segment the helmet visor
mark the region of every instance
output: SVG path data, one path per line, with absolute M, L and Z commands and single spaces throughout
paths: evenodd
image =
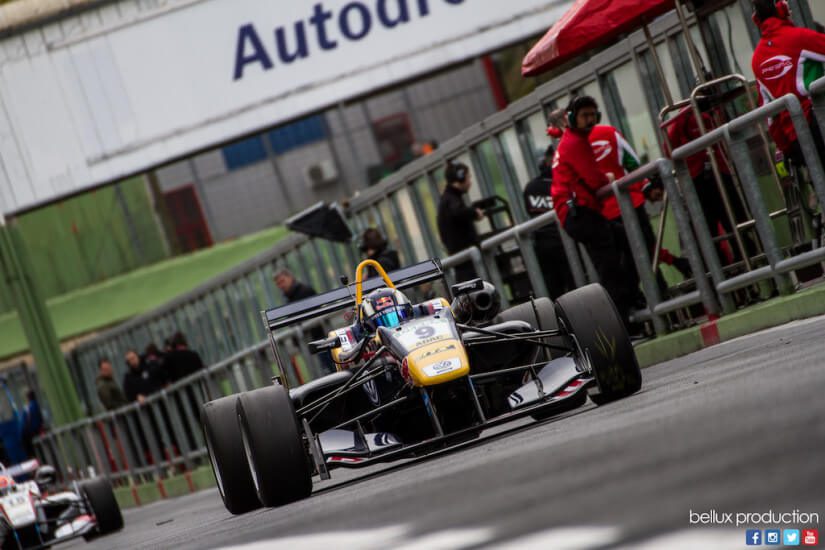
M 376 327 L 384 326 L 382 327 L 393 328 L 399 326 L 403 321 L 409 319 L 411 315 L 407 312 L 406 308 L 398 307 L 394 309 L 381 312 L 375 316 L 374 320 Z

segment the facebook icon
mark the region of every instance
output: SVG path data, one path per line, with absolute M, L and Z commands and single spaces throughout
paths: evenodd
M 756 530 L 750 529 L 746 531 L 746 545 L 753 546 L 762 545 L 762 541 L 761 530 Z

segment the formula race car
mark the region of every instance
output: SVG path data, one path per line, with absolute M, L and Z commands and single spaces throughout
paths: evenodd
M 273 333 L 286 327 L 353 307 L 353 324 L 333 330 L 326 339 L 309 343 L 310 352 L 328 354 L 338 371 L 292 389 L 285 387 L 286 377 L 276 377 L 271 386 L 208 402 L 202 407 L 201 418 L 213 470 L 225 507 L 233 514 L 289 503 L 311 495 L 313 474 L 327 480 L 333 468 L 352 468 L 421 455 L 477 437 L 483 429 L 525 416 L 541 419 L 584 405 L 588 397 L 598 406 L 630 395 L 641 389 L 642 375 L 624 325 L 607 293 L 598 283 L 580 288 L 552 301 L 543 297 L 499 312 L 500 296 L 492 285 L 478 279 L 448 287 L 439 261 L 431 260 L 386 274 L 378 263 L 368 259 L 357 267 L 354 293 L 345 277 L 343 288 L 262 312 L 281 372 L 286 372 Z M 419 287 L 431 288 L 440 281 L 450 296 L 412 303 L 402 291 Z M 380 276 L 363 281 L 363 271 L 372 267 Z
M 38 460 L 31 460 L 7 469 L 0 463 L 0 547 L 4 550 L 20 550 L 46 547 L 80 537 L 88 540 L 120 530 L 123 526 L 123 519 L 110 483 L 105 478 L 98 478 L 72 484 L 70 488 L 57 490 L 56 472 L 53 467 L 39 464 Z

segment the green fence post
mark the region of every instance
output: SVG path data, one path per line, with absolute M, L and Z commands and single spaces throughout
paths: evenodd
M 16 226 L 12 223 L 7 226 L 0 212 L 0 271 L 2 271 L 3 283 L 7 285 L 17 308 L 18 315 L 35 361 L 40 385 L 45 394 L 51 409 L 53 425 L 63 425 L 80 419 L 83 415 L 82 408 L 59 344 L 52 320 L 32 277 L 33 269 L 28 258 L 25 247 Z

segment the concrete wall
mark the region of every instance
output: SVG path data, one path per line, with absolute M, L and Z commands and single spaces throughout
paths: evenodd
M 325 111 L 326 138 L 276 155 L 269 151 L 267 159 L 230 171 L 219 148 L 156 170 L 156 174 L 161 190 L 167 192 L 184 185 L 195 184 L 213 238 L 216 242 L 240 236 L 281 222 L 292 214 L 321 200 L 329 202 L 343 199 L 368 186 L 368 168 L 382 164 L 382 160 L 373 131 L 372 123 L 393 115 L 407 114 L 416 141 L 445 140 L 459 133 L 465 128 L 495 111 L 495 104 L 483 69 L 477 61 L 453 67 L 446 71 Z M 337 183 L 312 190 L 305 176 L 307 167 L 325 161 L 332 163 L 338 175 Z

